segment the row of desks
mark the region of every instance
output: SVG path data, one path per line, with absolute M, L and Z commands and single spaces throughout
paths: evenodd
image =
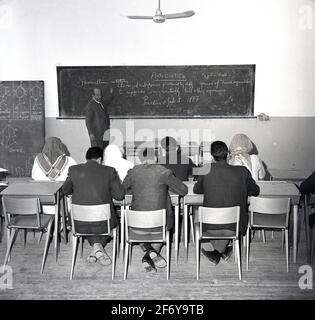
M 55 226 L 59 226 L 60 208 L 60 190 L 63 182 L 25 181 L 17 181 L 12 183 L 0 193 L 3 195 L 12 196 L 34 196 L 39 197 L 43 205 L 55 205 Z M 257 182 L 260 188 L 260 196 L 273 197 L 290 197 L 293 209 L 293 262 L 296 263 L 297 249 L 298 213 L 298 207 L 300 199 L 300 194 L 298 189 L 294 183 L 279 181 L 261 181 Z M 193 191 L 194 181 L 189 181 L 185 182 L 188 187 L 188 194 L 183 198 L 184 208 L 184 214 L 183 218 L 184 224 L 184 245 L 187 250 L 188 244 L 188 222 L 189 216 L 188 211 L 188 207 L 192 205 L 203 205 L 203 195 L 194 194 Z M 176 261 L 178 256 L 179 222 L 179 214 L 180 200 L 178 196 L 179 195 L 171 194 L 172 203 L 175 209 L 175 251 Z M 115 201 L 115 205 L 121 206 L 122 217 L 121 218 L 121 230 L 124 230 L 124 213 L 126 208 L 130 206 L 131 202 L 131 196 L 127 195 L 124 202 Z M 54 234 L 55 236 L 55 246 L 57 252 L 58 250 L 58 228 L 55 228 Z M 123 247 L 124 239 L 124 232 L 121 232 L 121 244 Z

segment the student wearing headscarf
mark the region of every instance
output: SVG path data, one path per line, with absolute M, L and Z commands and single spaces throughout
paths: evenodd
M 251 173 L 254 180 L 256 181 L 264 178 L 266 173 L 263 165 L 261 160 L 258 156 L 254 154 L 250 154 L 253 148 L 253 144 L 247 135 L 243 134 L 236 134 L 232 139 L 229 150 L 230 150 L 230 157 L 229 164 L 235 166 L 239 165 L 240 166 L 245 166 Z
M 113 144 L 110 144 L 105 148 L 104 153 L 104 165 L 109 166 L 115 168 L 118 174 L 121 181 L 123 181 L 127 174 L 128 170 L 133 168 L 135 166 L 134 165 L 131 161 L 127 160 L 122 157 L 122 153 L 118 147 L 119 146 L 117 146 Z
M 35 158 L 32 170 L 32 178 L 35 180 L 65 181 L 67 177 L 69 167 L 77 164 L 75 160 L 71 157 L 69 152 L 66 146 L 62 142 L 59 138 L 55 137 L 50 137 L 46 139 L 46 142 L 41 153 L 37 154 L 36 158 Z

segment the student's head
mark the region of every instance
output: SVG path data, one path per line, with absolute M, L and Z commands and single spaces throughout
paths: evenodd
M 93 99 L 99 102 L 100 101 L 102 97 L 102 93 L 101 89 L 96 87 L 96 88 L 93 89 L 93 96 L 92 94 Z
M 227 146 L 224 142 L 220 141 L 214 141 L 211 145 L 211 154 L 213 157 L 215 161 L 225 161 L 227 160 L 228 150 Z
M 231 141 L 231 142 L 229 150 L 230 149 L 231 154 L 248 154 L 252 151 L 253 147 L 253 145 L 250 139 L 247 135 L 243 134 L 235 134 Z
M 152 148 L 146 148 L 141 152 L 140 150 L 139 155 L 139 159 L 142 164 L 149 163 L 156 163 L 157 160 L 154 149 Z
M 64 145 L 60 138 L 56 137 L 48 137 L 45 142 L 45 144 L 43 148 L 42 153 L 46 155 L 52 164 L 56 161 L 59 156 L 70 156 L 69 150 L 68 149 L 65 144 Z
M 91 147 L 87 150 L 86 155 L 86 160 L 95 160 L 101 163 L 103 159 L 103 150 L 101 148 L 97 147 Z
M 171 151 L 176 150 L 177 144 L 177 142 L 175 138 L 168 136 L 164 137 L 161 141 L 161 144 L 162 148 L 166 150 L 167 151 Z

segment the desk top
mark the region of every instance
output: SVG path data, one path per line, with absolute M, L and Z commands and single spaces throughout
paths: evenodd
M 275 180 L 282 180 L 289 181 L 300 182 L 304 180 L 312 174 L 311 170 L 291 169 L 268 169 L 274 181 Z
M 7 188 L 4 189 L 1 193 L 1 195 L 20 196 L 50 196 L 56 194 L 57 191 L 62 187 L 63 183 L 63 182 L 40 181 L 29 181 L 17 182 L 17 181 L 9 184 Z
M 260 188 L 260 192 L 259 196 L 282 197 L 290 197 L 293 204 L 298 204 L 300 197 L 300 193 L 298 189 L 294 183 L 283 181 L 257 181 L 256 183 Z M 193 187 L 196 181 L 187 181 L 183 182 L 188 186 L 188 194 L 184 197 L 186 204 L 191 202 L 196 203 L 203 203 L 203 195 L 193 193 Z

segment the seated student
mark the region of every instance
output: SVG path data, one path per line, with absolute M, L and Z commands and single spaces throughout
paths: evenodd
M 75 160 L 71 157 L 66 145 L 62 143 L 61 139 L 54 137 L 48 137 L 46 141 L 41 153 L 37 154 L 34 161 L 32 169 L 32 179 L 36 180 L 59 181 L 65 181 L 67 177 L 69 167 L 77 164 Z M 43 210 L 45 214 L 55 214 L 55 206 L 49 205 L 44 205 Z
M 134 164 L 130 161 L 123 158 L 120 150 L 117 145 L 112 144 L 110 144 L 105 148 L 104 153 L 104 164 L 111 167 L 115 168 L 118 174 L 121 181 L 123 181 L 125 177 L 127 174 L 128 170 L 134 167 Z
M 192 170 L 196 166 L 190 158 L 182 155 L 180 147 L 177 145 L 177 141 L 172 137 L 166 136 L 161 141 L 161 147 L 165 150 L 166 154 L 158 159 L 158 163 L 164 166 L 172 171 L 176 177 L 183 181 L 188 181 L 188 179 L 192 174 Z
M 254 180 L 256 181 L 264 178 L 266 173 L 263 165 L 261 160 L 258 156 L 254 154 L 250 154 L 253 148 L 253 145 L 250 139 L 244 134 L 236 134 L 233 138 L 231 142 L 229 150 L 230 150 L 230 155 L 229 164 L 234 166 L 238 165 L 245 166 L 251 173 Z
M 126 193 L 132 194 L 132 210 L 146 211 L 166 209 L 166 229 L 171 230 L 174 224 L 174 216 L 171 205 L 171 200 L 168 191 L 170 190 L 182 196 L 186 195 L 188 191 L 187 186 L 168 169 L 156 163 L 157 160 L 154 154 L 150 155 L 144 150 L 142 159 L 142 164 L 136 165 L 133 169 L 129 170 L 127 175 L 123 183 Z M 158 243 L 153 244 L 145 243 L 141 246 L 145 254 L 142 260 L 142 264 L 146 272 L 156 271 L 156 267 L 161 268 L 166 267 L 166 261 L 160 254 L 162 244 Z M 135 232 L 143 233 L 148 231 L 135 230 Z
M 300 184 L 299 189 L 302 195 L 306 194 L 315 193 L 315 170 L 309 177 Z M 315 223 L 315 213 L 312 213 L 309 217 L 309 223 L 310 225 L 314 225 Z
M 71 157 L 69 152 L 66 146 L 62 142 L 59 138 L 55 137 L 48 137 L 46 141 L 41 153 L 37 154 L 35 158 L 32 170 L 32 179 L 37 180 L 65 181 L 67 177 L 69 167 L 76 164 L 76 161 Z
M 215 162 L 211 164 L 211 169 L 204 175 L 199 176 L 197 183 L 194 185 L 193 192 L 197 194 L 204 194 L 203 206 L 216 208 L 225 207 L 240 206 L 240 234 L 245 235 L 248 223 L 248 196 L 258 196 L 260 189 L 253 179 L 249 171 L 244 166 L 232 166 L 227 163 L 228 149 L 225 143 L 221 141 L 216 141 L 211 144 L 211 154 Z M 214 251 L 207 251 L 202 248 L 202 252 L 213 264 L 218 264 L 221 257 L 226 261 L 230 256 L 232 251 L 232 247 L 228 247 L 229 240 L 211 240 Z M 215 226 L 205 224 L 205 228 L 213 235 L 221 235 L 230 236 L 235 233 L 235 225 L 219 225 Z
M 72 195 L 72 203 L 80 205 L 90 205 L 111 204 L 111 227 L 117 226 L 117 218 L 114 209 L 112 198 L 119 200 L 123 200 L 125 195 L 124 190 L 117 173 L 114 168 L 102 165 L 103 157 L 103 150 L 98 147 L 90 147 L 86 153 L 86 163 L 77 165 L 70 167 L 68 177 L 62 187 L 62 191 L 64 195 Z M 105 236 L 88 236 L 87 239 L 92 247 L 92 251 L 88 257 L 88 261 L 92 263 L 98 261 L 103 265 L 111 265 L 111 260 L 104 248 L 110 238 Z M 86 233 L 103 233 L 107 231 L 107 224 L 103 224 L 98 222 L 86 222 L 76 221 L 76 228 L 79 232 Z

